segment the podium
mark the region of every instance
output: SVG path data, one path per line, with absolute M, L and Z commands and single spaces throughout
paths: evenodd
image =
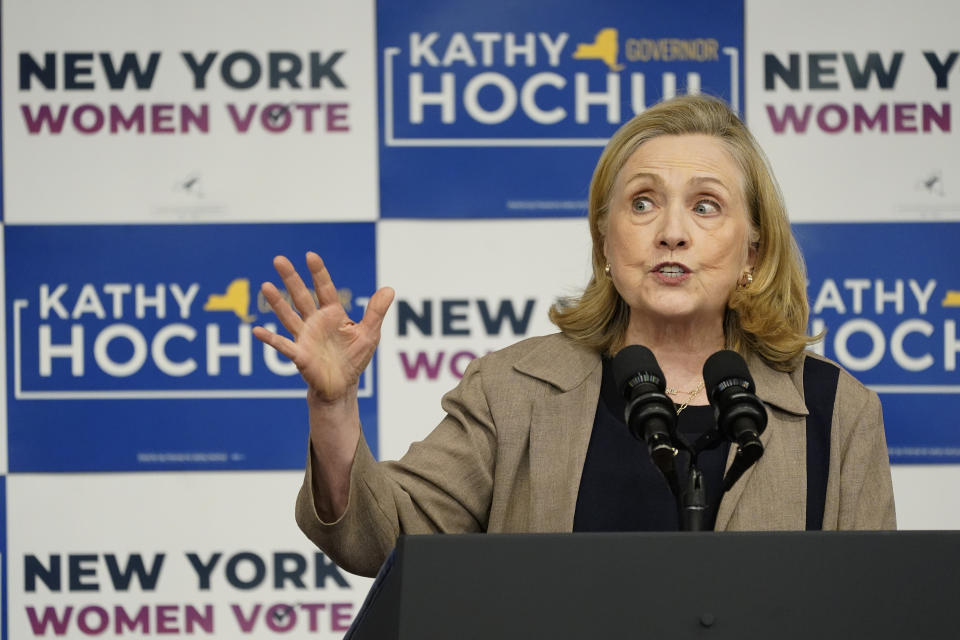
M 700 638 L 723 639 L 871 639 L 960 638 L 960 532 L 866 532 L 688 533 L 650 533 L 403 536 L 382 569 L 346 638 L 353 640 L 575 639 L 646 638 L 657 640 Z

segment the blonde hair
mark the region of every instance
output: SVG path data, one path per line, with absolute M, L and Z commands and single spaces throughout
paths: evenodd
M 726 347 L 742 353 L 755 352 L 778 370 L 793 370 L 797 356 L 816 339 L 806 335 L 808 316 L 805 267 L 791 230 L 783 199 L 764 153 L 745 126 L 723 101 L 712 97 L 697 95 L 677 97 L 660 103 L 636 116 L 622 126 L 608 142 L 595 169 L 589 193 L 588 220 L 593 243 L 591 279 L 581 297 L 562 299 L 550 309 L 550 319 L 569 337 L 602 353 L 610 353 L 623 345 L 631 312 L 606 273 L 603 246 L 613 188 L 618 175 L 625 163 L 641 144 L 661 135 L 705 134 L 718 138 L 724 143 L 742 172 L 745 201 L 748 209 L 757 253 L 750 286 L 734 289 L 728 301 L 724 321 Z

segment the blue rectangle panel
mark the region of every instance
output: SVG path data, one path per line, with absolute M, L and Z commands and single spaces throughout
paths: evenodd
M 259 284 L 267 279 L 283 287 L 272 268 L 272 257 L 287 254 L 308 278 L 302 256 L 310 249 L 324 256 L 349 316 L 358 322 L 375 284 L 374 223 L 325 224 L 154 226 L 14 226 L 6 229 L 8 347 L 9 463 L 11 471 L 84 471 L 302 468 L 306 453 L 307 425 L 305 386 L 294 365 L 251 336 L 252 325 L 280 323 L 259 295 Z M 360 410 L 366 437 L 376 451 L 376 409 L 372 365 L 361 379 Z
M 392 0 L 378 3 L 378 37 L 380 106 L 381 210 L 383 217 L 444 218 L 572 216 L 584 214 L 590 177 L 607 137 L 637 112 L 667 96 L 697 91 L 723 97 L 738 106 L 743 104 L 743 1 L 706 2 L 701 0 L 685 3 L 683 12 L 668 4 L 603 0 L 589 3 L 564 0 L 546 3 L 492 3 Z
M 800 224 L 793 226 L 807 261 L 812 331 L 827 330 L 822 351 L 881 394 L 891 461 L 904 463 L 925 462 L 935 463 L 960 462 L 960 357 L 960 272 L 956 255 L 960 242 L 960 223 L 893 224 Z

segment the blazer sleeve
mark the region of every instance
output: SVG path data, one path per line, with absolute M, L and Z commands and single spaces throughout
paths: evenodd
M 497 437 L 483 384 L 481 357 L 469 364 L 459 385 L 445 395 L 441 403 L 446 415 L 439 425 L 421 442 L 414 443 L 398 462 L 376 462 L 361 434 L 351 470 L 348 505 L 339 519 L 331 524 L 321 521 L 316 511 L 312 478 L 312 452 L 308 452 L 306 471 L 296 504 L 296 519 L 303 532 L 342 568 L 360 575 L 374 576 L 401 534 L 481 532 L 486 530 L 492 496 Z
M 876 393 L 863 387 L 845 372 L 841 372 L 837 395 L 837 416 L 852 426 L 847 429 L 841 428 L 841 474 L 838 516 L 838 528 L 842 530 L 896 530 L 896 518 L 888 452 L 885 437 L 881 405 Z

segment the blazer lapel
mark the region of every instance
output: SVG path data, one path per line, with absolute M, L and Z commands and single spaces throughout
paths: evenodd
M 550 384 L 553 388 L 534 403 L 531 417 L 529 446 L 531 506 L 531 530 L 537 532 L 571 532 L 581 475 L 591 434 L 600 391 L 602 369 L 599 355 L 568 340 L 546 342 L 543 349 L 535 350 L 516 363 L 515 369 Z
M 780 420 L 778 413 L 771 409 L 775 408 L 797 415 L 807 416 L 807 409 L 792 374 L 774 370 L 758 356 L 752 354 L 746 360 L 757 389 L 757 396 L 767 405 L 766 409 L 768 420 L 767 429 L 759 436 L 765 451 L 774 446 Z M 762 458 L 745 471 L 745 472 L 722 498 L 718 510 L 715 526 L 716 531 L 726 531 L 733 515 L 745 492 L 750 485 L 754 470 L 763 462 Z M 729 471 L 736 454 L 736 447 L 731 445 L 726 466 Z
M 735 509 L 739 502 L 745 488 L 749 483 L 754 470 L 759 461 L 748 468 L 729 490 L 722 496 L 715 523 L 715 531 L 725 531 Z M 769 449 L 771 441 L 774 436 L 775 428 L 769 428 L 772 421 L 768 407 L 768 428 L 759 436 L 765 451 Z M 737 447 L 731 443 L 725 469 L 728 471 L 736 457 Z
M 531 522 L 534 531 L 549 532 L 571 532 L 582 471 L 592 431 L 599 390 L 598 384 L 597 393 L 589 394 L 578 388 L 537 402 L 533 412 L 530 437 L 531 503 L 532 507 Z

